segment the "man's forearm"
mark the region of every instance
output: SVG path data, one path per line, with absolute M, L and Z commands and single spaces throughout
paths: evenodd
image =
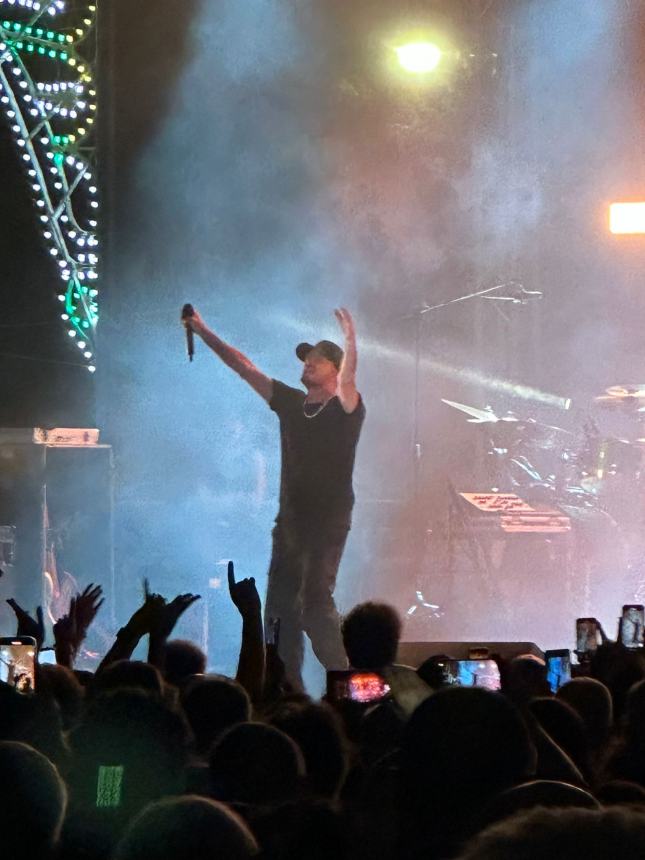
M 356 339 L 354 335 L 350 335 L 345 338 L 343 360 L 339 372 L 339 385 L 355 384 L 357 365 L 357 354 Z
M 242 353 L 218 337 L 213 331 L 206 327 L 198 329 L 197 333 L 211 350 L 228 366 L 244 378 L 248 377 L 248 373 L 256 369 L 252 362 Z

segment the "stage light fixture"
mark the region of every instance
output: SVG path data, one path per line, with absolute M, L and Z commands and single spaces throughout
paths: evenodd
M 610 231 L 614 234 L 645 234 L 645 202 L 617 202 L 610 204 L 609 210 L 609 223 Z
M 395 48 L 399 64 L 405 71 L 411 74 L 423 74 L 431 72 L 435 70 L 441 61 L 442 53 L 441 49 L 434 43 L 425 41 L 408 42 Z

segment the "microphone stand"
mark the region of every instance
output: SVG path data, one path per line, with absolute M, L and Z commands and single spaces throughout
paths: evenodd
M 413 497 L 415 522 L 416 546 L 425 546 L 425 540 L 431 529 L 423 530 L 420 499 L 421 477 L 421 467 L 423 448 L 420 437 L 419 417 L 420 413 L 420 377 L 422 324 L 425 316 L 453 305 L 479 298 L 502 299 L 518 304 L 525 304 L 521 298 L 496 296 L 499 291 L 518 286 L 522 292 L 526 292 L 519 282 L 510 281 L 431 305 L 425 303 L 412 313 L 402 316 L 402 320 L 415 320 L 415 347 L 413 413 Z M 440 618 L 443 614 L 440 605 L 427 601 L 424 596 L 420 582 L 422 551 L 417 550 L 416 554 L 415 574 L 416 578 L 415 601 L 406 612 L 406 619 L 425 617 Z M 527 292 L 527 296 L 538 297 Z

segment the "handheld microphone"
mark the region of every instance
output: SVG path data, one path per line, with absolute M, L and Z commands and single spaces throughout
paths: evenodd
M 193 362 L 194 350 L 194 332 L 190 326 L 185 326 L 186 334 L 187 352 L 190 362 Z M 187 303 L 183 307 L 181 316 L 182 320 L 192 317 L 194 314 L 193 304 Z

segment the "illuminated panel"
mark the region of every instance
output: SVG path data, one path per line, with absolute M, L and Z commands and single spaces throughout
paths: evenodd
M 622 202 L 611 204 L 609 217 L 610 231 L 615 234 L 645 234 L 645 202 Z

